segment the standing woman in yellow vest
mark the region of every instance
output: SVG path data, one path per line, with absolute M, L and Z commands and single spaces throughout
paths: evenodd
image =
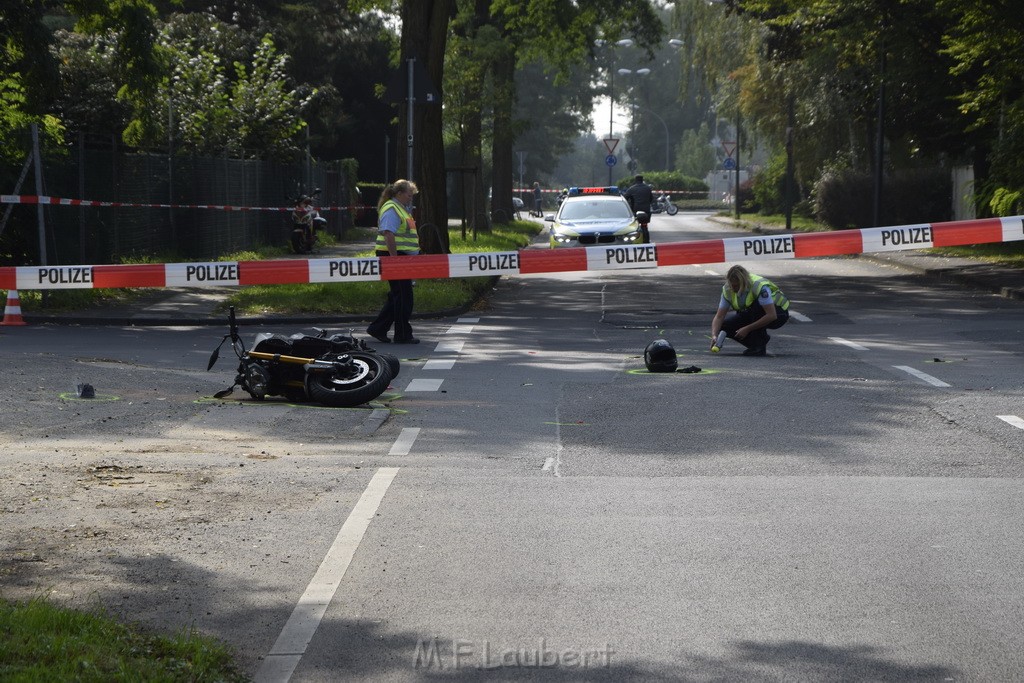
M 789 320 L 789 300 L 775 284 L 765 278 L 750 273 L 742 266 L 734 265 L 728 271 L 716 314 L 712 322 L 712 347 L 715 347 L 720 331 L 725 331 L 727 337 L 734 339 L 745 347 L 744 356 L 766 356 L 766 346 L 770 339 L 767 329 L 778 329 Z
M 414 197 L 418 190 L 412 181 L 401 179 L 385 187 L 378 202 L 378 236 L 376 242 L 376 256 L 381 257 L 393 257 L 405 255 L 415 255 L 419 253 L 419 245 L 415 222 L 410 213 Z M 390 280 L 388 297 L 377 317 L 366 330 L 369 335 L 383 343 L 389 343 L 393 341 L 386 335 L 394 324 L 394 344 L 417 344 L 420 340 L 414 337 L 410 321 L 414 302 L 413 281 L 409 280 Z

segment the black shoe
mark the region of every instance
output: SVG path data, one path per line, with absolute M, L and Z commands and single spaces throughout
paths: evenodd
M 391 343 L 391 339 L 386 336 L 386 334 L 380 335 L 374 333 L 367 329 L 366 333 L 381 343 Z
M 747 356 L 766 356 L 766 345 L 754 347 L 749 348 L 742 352 L 742 355 Z
M 406 339 L 395 339 L 393 343 L 400 344 L 417 344 L 421 341 L 417 338 L 411 337 Z

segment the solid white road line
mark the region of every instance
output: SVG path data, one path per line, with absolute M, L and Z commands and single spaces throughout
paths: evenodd
M 398 438 L 393 445 L 388 455 L 408 455 L 414 443 L 420 432 L 420 428 L 403 428 Z
M 416 378 L 409 383 L 405 390 L 407 392 L 427 392 L 438 391 L 444 379 L 434 379 Z
M 400 468 L 380 468 L 374 475 L 337 535 L 334 541 L 292 613 L 274 645 L 261 665 L 254 679 L 258 683 L 287 683 L 307 648 L 343 578 L 359 545 L 385 494 Z
M 429 359 L 424 365 L 423 370 L 448 370 L 452 369 L 456 360 Z
M 999 415 L 998 418 L 1017 428 L 1024 430 L 1024 419 L 1014 415 Z
M 918 378 L 936 387 L 949 387 L 952 386 L 932 376 L 908 366 L 904 366 L 894 365 L 893 367 Z
M 858 344 L 841 338 L 835 337 L 829 337 L 830 340 L 840 344 L 845 345 L 856 350 L 863 351 L 868 351 L 868 348 Z

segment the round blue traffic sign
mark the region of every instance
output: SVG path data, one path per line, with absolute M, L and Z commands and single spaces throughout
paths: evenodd
M 732 170 L 736 168 L 736 163 L 734 159 L 728 156 L 723 162 L 723 168 L 727 170 Z
M 609 154 L 605 160 L 606 165 L 610 167 L 615 166 L 617 162 L 617 158 L 614 154 Z

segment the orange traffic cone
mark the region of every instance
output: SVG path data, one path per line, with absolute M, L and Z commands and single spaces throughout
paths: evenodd
M 25 325 L 21 312 L 19 296 L 17 290 L 13 289 L 8 291 L 8 296 L 3 319 L 0 325 Z

